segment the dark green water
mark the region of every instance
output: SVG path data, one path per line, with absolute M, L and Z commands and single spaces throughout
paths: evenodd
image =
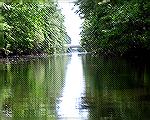
M 106 59 L 92 56 L 88 55 L 80 55 L 74 54 L 72 55 L 66 55 L 54 56 L 46 58 L 38 58 L 32 59 L 28 61 L 20 61 L 11 63 L 4 64 L 0 63 L 0 120 L 149 120 L 150 118 L 150 65 L 139 62 L 131 62 L 115 58 L 110 59 Z

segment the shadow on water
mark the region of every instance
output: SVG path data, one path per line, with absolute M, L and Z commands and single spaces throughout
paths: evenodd
M 69 55 L 57 55 L 48 57 L 32 59 L 28 61 L 19 61 L 14 63 L 0 64 L 0 119 L 3 120 L 48 120 L 117 120 L 148 120 L 150 117 L 149 113 L 150 109 L 150 64 L 139 61 L 127 61 L 123 59 L 117 58 L 106 59 L 104 58 L 93 56 L 89 54 L 71 54 Z
M 82 99 L 82 108 L 89 109 L 89 119 L 92 120 L 110 119 L 121 120 L 148 120 L 150 117 L 149 113 L 150 109 L 150 68 L 149 64 L 147 64 L 140 62 L 130 62 L 119 58 L 105 59 L 97 57 L 93 57 L 89 56 L 84 56 L 83 61 L 84 74 L 86 82 L 86 95 L 87 96 Z

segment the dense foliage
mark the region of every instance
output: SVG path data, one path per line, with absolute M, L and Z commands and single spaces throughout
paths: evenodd
M 64 51 L 63 43 L 65 42 L 66 34 L 65 28 L 63 24 L 64 20 L 64 16 L 62 15 L 60 10 L 58 8 L 57 2 L 54 2 L 54 0 L 49 0 L 45 2 L 42 2 L 45 0 L 25 0 L 24 2 L 21 0 L 16 1 L 18 2 L 13 2 L 16 0 L 9 2 L 1 2 L 1 10 L 2 14 L 0 23 L 1 33 L 4 39 L 0 39 L 0 45 L 1 51 L 4 50 L 6 54 L 10 53 L 15 54 L 22 54 L 43 53 L 59 53 Z
M 77 0 L 76 5 L 79 6 L 79 10 L 75 11 L 80 15 L 80 17 L 84 19 L 81 35 L 82 36 L 81 43 L 84 48 L 89 51 L 101 53 L 108 55 L 108 54 L 115 55 L 123 55 L 131 53 L 139 53 L 139 50 L 143 55 L 143 52 L 148 51 L 150 50 L 150 4 L 149 0 L 95 0 L 87 0 L 85 1 L 81 0 Z

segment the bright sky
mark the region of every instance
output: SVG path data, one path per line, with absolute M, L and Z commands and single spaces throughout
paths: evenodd
M 80 40 L 80 35 L 79 35 L 81 31 L 81 29 L 80 29 L 82 21 L 77 14 L 74 13 L 75 10 L 72 10 L 72 9 L 74 6 L 73 0 L 58 0 L 58 2 L 61 9 L 62 7 L 62 14 L 65 15 L 65 23 L 64 25 L 66 26 L 66 30 L 68 34 L 71 38 L 72 39 L 72 43 L 70 44 L 78 45 Z

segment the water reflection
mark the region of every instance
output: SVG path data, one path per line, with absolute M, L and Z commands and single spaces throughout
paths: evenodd
M 116 58 L 108 59 L 97 57 L 86 56 L 83 60 L 84 75 L 86 80 L 86 95 L 84 99 L 82 99 L 85 106 L 89 108 L 89 115 L 88 120 L 102 120 L 106 119 L 111 120 L 148 120 L 150 117 L 149 113 L 150 109 L 150 85 L 148 81 L 150 81 L 150 68 L 149 64 L 148 64 L 141 62 L 137 64 L 134 60 L 134 62 L 130 62 L 125 60 Z
M 130 62 L 122 59 L 116 58 L 107 59 L 89 55 L 80 55 L 74 54 L 72 55 L 58 55 L 50 57 L 33 59 L 28 61 L 23 61 L 17 62 L 10 64 L 0 64 L 0 120 L 112 120 L 149 120 L 150 116 L 149 112 L 150 110 L 150 64 L 139 62 Z
M 87 119 L 88 113 L 88 111 L 80 111 L 81 102 L 81 98 L 85 96 L 85 82 L 83 74 L 83 69 L 82 64 L 81 57 L 78 56 L 78 54 L 74 53 L 71 58 L 71 60 L 67 67 L 65 81 L 65 85 L 63 89 L 62 95 L 63 96 L 59 98 L 60 101 L 58 105 L 59 107 L 58 111 L 59 119 L 68 120 L 76 120 L 74 119 L 80 120 Z
M 67 62 L 67 58 L 63 56 L 52 56 L 54 57 L 46 58 L 39 58 L 28 61 L 20 61 L 14 64 L 0 64 L 0 119 L 3 120 L 9 119 L 18 120 L 27 120 L 25 119 L 32 120 L 51 120 L 56 119 L 56 112 L 55 107 L 56 103 L 56 99 L 59 95 L 63 85 L 64 81 L 64 75 L 65 67 Z

